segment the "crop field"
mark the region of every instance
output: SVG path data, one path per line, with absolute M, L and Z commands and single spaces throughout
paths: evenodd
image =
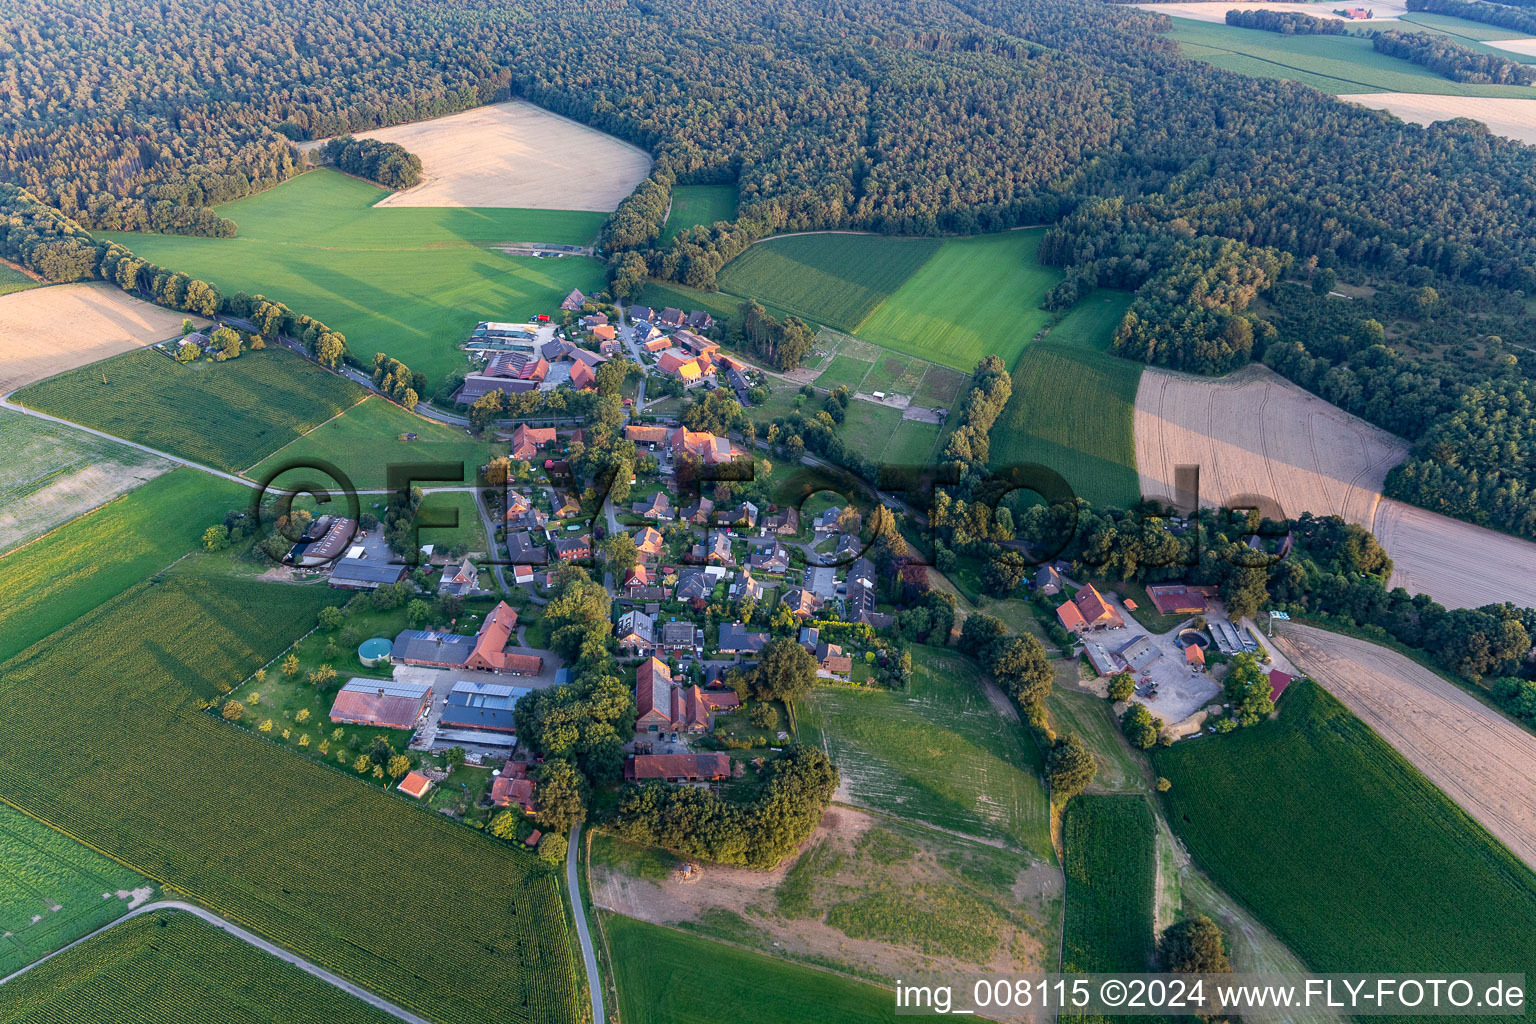
M 179 335 L 184 315 L 129 296 L 114 286 L 99 282 L 69 284 L 17 291 L 0 298 L 0 394 L 75 368 Z M 194 323 L 201 325 L 207 322 L 193 316 Z
M 137 586 L 0 667 L 0 796 L 195 901 L 395 1002 L 444 1024 L 499 1020 L 564 1023 L 578 1017 L 572 960 L 555 882 L 525 853 L 300 757 L 199 709 L 275 656 L 314 623 L 317 610 L 339 600 L 332 591 L 243 581 L 180 579 Z
M 1484 98 L 1392 92 L 1354 94 L 1342 98 L 1371 108 L 1387 111 L 1404 121 L 1425 126 L 1441 121 L 1457 118 L 1469 118 L 1483 122 L 1491 133 L 1531 144 L 1536 144 L 1536 90 L 1528 90 L 1530 98 Z
M 620 1013 L 626 1024 L 716 1024 L 722 1020 L 738 1024 L 791 1024 L 811 1020 L 850 1024 L 895 1021 L 891 992 L 842 976 L 802 966 L 619 915 L 605 914 L 601 922 L 612 954 Z
M 1295 80 L 1333 94 L 1397 92 L 1469 97 L 1530 97 L 1536 94 L 1531 87 L 1458 83 L 1406 60 L 1375 52 L 1370 40 L 1362 35 L 1284 35 L 1267 31 L 1175 18 L 1170 37 L 1180 42 L 1183 55 L 1248 75 Z
M 0 558 L 0 574 L 8 582 L 0 591 L 0 618 L 7 626 L 0 634 L 0 660 L 6 659 L 107 601 L 196 547 L 206 527 L 222 520 L 225 511 L 250 503 L 248 488 L 184 467 L 155 479 Z
M 162 1024 L 170 1019 L 193 1024 L 387 1024 L 395 1018 L 187 913 L 163 909 L 128 921 L 6 984 L 0 1024 Z
M 1528 51 L 1536 40 L 1510 29 L 1450 16 L 1425 12 L 1413 12 L 1398 16 L 1403 28 L 1412 27 L 1428 34 L 1450 36 L 1457 42 L 1470 48 L 1479 49 L 1477 43 L 1515 43 Z M 1492 52 L 1503 52 L 1507 59 L 1519 60 L 1518 56 L 1512 57 L 1501 47 L 1493 47 Z
M 150 895 L 145 878 L 15 810 L 0 803 L 0 978 L 126 913 L 130 901 Z
M 1128 507 L 1140 498 L 1134 426 L 1137 389 L 1142 370 L 1140 365 L 1089 349 L 1048 341 L 1029 346 L 1012 371 L 1013 394 L 991 433 L 990 457 L 994 468 L 1032 462 L 1042 464 L 1061 474 L 1076 494 L 1097 506 Z
M 587 257 L 538 258 L 496 251 L 495 243 L 527 241 L 584 245 L 591 242 L 605 216 L 601 213 L 560 210 L 374 207 L 388 192 L 369 183 L 326 169 L 309 172 L 260 194 L 215 208 L 240 226 L 236 238 L 100 233 L 133 249 L 139 256 L 213 282 L 225 293 L 261 294 L 319 319 L 348 338 L 357 356 L 366 361 L 380 350 L 427 374 L 434 388 L 447 373 L 468 368 L 458 347 L 480 320 L 513 321 L 552 311 L 573 287 L 590 293 L 604 288 L 602 265 Z
M 1035 255 L 1044 229 L 1031 229 L 945 240 L 936 253 L 857 328 L 857 336 L 895 350 L 970 373 L 983 356 L 996 352 L 1009 367 L 1051 316 L 1037 307 L 1047 291 L 1060 279 L 1059 271 L 1038 265 Z
M 941 247 L 938 239 L 835 233 L 814 233 L 769 239 L 756 244 L 730 262 L 717 276 L 720 290 L 752 298 L 837 329 L 853 332 L 885 301 L 902 287 Z
M 26 274 L 0 262 L 0 296 L 6 295 L 39 287 L 39 283 Z
M 1039 777 L 1040 757 L 1023 725 L 1002 715 L 988 699 L 975 665 L 961 655 L 932 648 L 915 648 L 912 680 L 906 693 L 833 687 L 817 688 L 797 715 L 803 741 L 823 746 L 838 765 L 843 782 L 839 797 L 898 816 L 984 838 L 1004 839 L 1049 859 L 1047 802 Z
M 672 207 L 660 238 L 662 244 L 668 243 L 680 233 L 694 226 L 706 226 L 733 219 L 736 215 L 738 198 L 735 186 L 702 185 L 698 186 L 675 186 L 672 191 Z
M 361 400 L 367 393 L 355 383 L 324 370 L 288 350 L 273 348 L 247 353 L 229 362 L 180 364 L 159 352 L 147 349 L 128 353 L 103 363 L 71 371 L 27 387 L 12 397 L 18 404 L 229 472 L 238 472 Z
M 1066 807 L 1064 826 L 1066 893 L 1062 971 L 1091 972 L 1140 972 L 1150 968 L 1154 948 L 1153 899 L 1156 876 L 1156 826 L 1147 800 L 1140 796 L 1084 795 L 1074 798 Z
M 472 484 L 478 471 L 493 456 L 492 445 L 470 439 L 462 430 L 414 415 L 378 396 L 370 396 L 338 417 L 323 424 L 269 456 L 246 473 L 258 481 L 289 466 L 305 465 L 314 460 L 324 460 L 346 473 L 355 488 L 376 489 L 388 486 L 388 466 L 396 464 L 452 463 L 463 467 L 463 483 Z M 417 434 L 415 440 L 403 440 L 406 433 Z
M 1168 819 L 1198 864 L 1216 884 L 1251 910 L 1314 971 L 1368 971 L 1389 963 L 1397 971 L 1449 970 L 1473 962 L 1485 971 L 1528 971 L 1536 959 L 1536 876 L 1362 722 L 1314 683 L 1300 682 L 1287 689 L 1278 718 L 1222 737 L 1187 741 L 1153 751 L 1154 769 L 1173 783 L 1165 799 Z
M 173 464 L 141 451 L 59 424 L 0 408 L 0 451 L 5 452 L 5 477 L 0 482 L 0 552 L 26 542 L 169 470 Z

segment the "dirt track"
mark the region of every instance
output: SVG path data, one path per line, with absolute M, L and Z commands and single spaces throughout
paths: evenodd
M 178 335 L 184 315 L 131 297 L 106 283 L 80 283 L 32 289 L 0 297 L 0 395 L 61 372 Z M 191 318 L 201 326 L 207 322 L 195 317 Z
M 477 108 L 436 119 L 361 133 L 359 137 L 397 143 L 423 160 L 423 182 L 412 188 L 387 196 L 377 206 L 507 208 L 612 211 L 650 171 L 651 159 L 647 153 L 618 139 L 525 102 L 511 101 Z
M 1142 494 L 1187 509 L 1191 496 L 1174 493 L 1174 467 L 1198 464 L 1201 505 L 1223 505 L 1243 495 L 1269 497 L 1286 516 L 1335 514 L 1373 530 L 1395 563 L 1392 585 L 1427 594 L 1449 607 L 1473 607 L 1510 600 L 1523 605 L 1536 605 L 1536 545 L 1380 497 L 1387 470 L 1407 456 L 1408 443 L 1339 409 L 1255 364 L 1218 380 L 1148 368 L 1141 378 L 1135 413 L 1136 456 Z
M 1467 812 L 1532 867 L 1536 869 L 1536 738 L 1463 690 L 1399 654 L 1368 642 L 1296 624 L 1285 624 L 1275 636 L 1281 651 L 1349 708 Z
M 1404 121 L 1425 125 L 1454 118 L 1469 118 L 1483 122 L 1492 133 L 1529 144 L 1536 144 L 1536 99 L 1472 97 L 1407 93 L 1364 93 L 1342 95 L 1338 98 L 1376 109 L 1389 111 Z

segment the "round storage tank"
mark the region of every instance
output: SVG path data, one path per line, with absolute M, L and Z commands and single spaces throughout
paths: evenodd
M 376 637 L 363 642 L 359 647 L 357 652 L 360 662 L 367 667 L 374 667 L 383 662 L 387 661 L 392 651 L 393 643 L 388 638 Z

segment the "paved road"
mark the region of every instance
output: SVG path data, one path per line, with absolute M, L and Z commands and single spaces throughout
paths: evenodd
M 592 1004 L 593 1024 L 605 1024 L 602 982 L 589 932 L 578 879 L 578 853 L 581 825 L 573 825 L 568 838 L 567 878 L 579 940 L 585 964 Z
M 217 928 L 271 955 L 276 957 L 398 1019 L 413 1024 L 432 1024 L 425 1019 L 379 997 L 337 975 L 318 966 L 226 920 L 205 908 L 177 900 L 161 900 L 140 906 L 109 924 L 98 929 L 0 980 L 1 986 L 25 974 L 45 962 L 135 917 L 161 910 L 175 910 L 190 913 Z

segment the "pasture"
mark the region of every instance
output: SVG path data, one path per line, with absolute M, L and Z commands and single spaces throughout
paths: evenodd
M 178 579 L 135 587 L 0 667 L 0 796 L 219 913 L 397 1003 L 443 1024 L 484 1021 L 569 1022 L 578 1018 L 572 955 L 556 884 L 528 854 L 286 751 L 201 709 L 202 705 L 279 654 L 340 596 L 326 589 L 223 580 Z
M 1155 771 L 1173 782 L 1164 796 L 1167 818 L 1196 861 L 1220 888 L 1252 910 L 1313 971 L 1434 971 L 1474 963 L 1487 972 L 1528 971 L 1536 959 L 1536 876 L 1354 715 L 1317 685 L 1300 681 L 1286 690 L 1279 717 L 1219 738 L 1205 738 L 1151 751 Z
M 635 146 L 520 99 L 476 107 L 447 116 L 359 133 L 357 137 L 399 144 L 422 160 L 422 180 L 416 186 L 384 197 L 378 207 L 439 207 L 510 208 L 610 212 L 646 177 L 652 163 L 649 154 Z M 556 239 L 530 237 L 515 240 L 548 242 Z
M 1012 370 L 1013 395 L 992 429 L 990 455 L 994 469 L 1031 462 L 1042 464 L 1061 474 L 1076 494 L 1097 506 L 1129 507 L 1140 497 L 1135 439 L 1135 405 L 1142 366 L 1107 354 L 1107 342 L 1130 300 L 1124 293 L 1096 293 L 1083 301 L 1043 340 L 1029 346 Z
M 66 426 L 0 408 L 0 451 L 5 452 L 5 476 L 0 482 L 0 552 L 26 542 L 171 469 L 172 464 L 142 451 Z
M 1044 229 L 1029 229 L 945 240 L 930 259 L 857 327 L 858 336 L 897 351 L 970 373 L 982 357 L 995 352 L 1009 367 L 1051 316 L 1037 307 L 1044 295 L 1061 277 L 1055 269 L 1039 266 L 1035 255 Z
M 1153 899 L 1156 880 L 1156 827 L 1151 809 L 1143 796 L 1080 795 L 1067 804 L 1063 827 L 1066 886 L 1062 968 L 1063 972 L 1141 972 L 1150 968 L 1154 952 Z
M 388 487 L 388 466 L 431 463 L 462 467 L 464 485 L 473 483 L 480 468 L 493 457 L 492 445 L 466 437 L 463 430 L 419 417 L 380 397 L 371 395 L 339 416 L 324 423 L 270 455 L 246 474 L 259 481 L 287 466 L 305 465 L 314 460 L 328 461 L 346 474 L 355 488 L 374 489 Z M 416 433 L 415 440 L 402 440 L 402 434 Z
M 7 984 L 0 1011 L 0 1024 L 35 1022 L 79 1024 L 160 1024 L 172 1020 L 203 1024 L 390 1024 L 395 1018 L 183 911 L 166 910 L 148 913 L 121 924 Z
M 605 287 L 602 265 L 587 257 L 538 258 L 496 251 L 496 243 L 529 241 L 589 245 L 605 217 L 602 213 L 559 210 L 376 207 L 386 190 L 326 168 L 301 175 L 268 191 L 215 208 L 240 226 L 236 238 L 99 233 L 127 246 L 143 257 L 215 283 L 225 293 L 261 294 L 315 317 L 347 336 L 356 356 L 365 361 L 381 350 L 428 375 L 434 388 L 448 373 L 468 369 L 460 345 L 479 320 L 513 321 L 552 311 L 573 287 L 589 293 Z
M 812 1020 L 854 1024 L 894 1021 L 892 993 L 867 983 L 714 942 L 696 936 L 614 914 L 602 914 L 601 922 L 612 956 L 620 1013 L 626 1024 L 713 1024 L 725 1020 L 737 1024 L 796 1024 Z
M 940 248 L 939 239 L 820 232 L 770 238 L 755 244 L 723 268 L 716 281 L 722 291 L 757 299 L 764 304 L 843 331 L 854 332 L 879 306 L 902 287 Z
M 1285 35 L 1261 30 L 1176 18 L 1170 37 L 1180 42 L 1183 55 L 1245 74 L 1298 81 L 1332 94 L 1371 93 L 1405 93 L 1468 97 L 1534 97 L 1536 93 L 1531 87 L 1456 82 L 1409 61 L 1375 52 L 1370 39 L 1363 35 Z
M 110 501 L 0 558 L 0 571 L 8 585 L 0 590 L 0 617 L 7 625 L 0 637 L 0 660 L 6 659 L 89 612 L 196 547 L 206 527 L 221 521 L 226 510 L 249 504 L 252 493 L 244 487 L 188 468 L 177 469 Z
M 179 335 L 184 315 L 131 297 L 114 286 L 100 282 L 68 284 L 18 291 L 0 296 L 0 395 L 51 376 Z M 196 325 L 207 323 L 200 318 L 192 317 Z
M 709 226 L 717 222 L 733 220 L 736 216 L 738 199 L 737 188 L 729 185 L 698 185 L 694 186 L 675 186 L 672 191 L 671 208 L 659 241 L 665 245 L 679 234 L 695 226 Z
M 983 838 L 1003 839 L 1049 860 L 1048 808 L 1039 772 L 1042 761 L 1026 729 L 988 700 L 979 671 L 965 656 L 935 648 L 915 647 L 912 677 L 907 692 L 817 687 L 796 714 L 802 741 L 822 746 L 836 763 L 843 778 L 838 797 L 882 812 Z
M 126 913 L 130 903 L 148 897 L 151 890 L 141 876 L 10 807 L 0 804 L 0 978 Z
M 202 361 L 182 365 L 155 350 L 138 350 L 97 365 L 76 369 L 25 388 L 12 397 L 15 403 L 228 472 L 239 472 L 360 401 L 367 393 L 359 386 L 284 349 L 270 348 L 221 363 Z
M 27 274 L 6 263 L 0 262 L 0 296 L 6 295 L 39 287 L 40 283 Z

